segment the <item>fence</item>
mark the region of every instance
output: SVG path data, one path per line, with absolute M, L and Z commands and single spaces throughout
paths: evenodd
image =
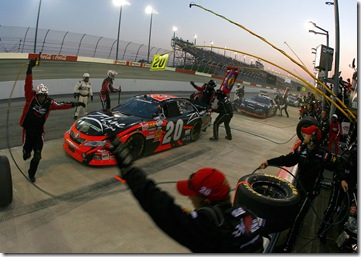
M 117 40 L 109 38 L 102 37 L 65 31 L 59 31 L 48 29 L 38 29 L 36 48 L 36 52 L 40 52 L 52 54 L 81 56 L 111 59 L 116 59 L 116 46 Z M 35 32 L 35 28 L 30 27 L 0 26 L 0 52 L 34 53 Z M 148 53 L 148 45 L 140 44 L 132 42 L 120 41 L 118 51 L 118 59 L 139 62 L 146 62 Z M 151 45 L 150 50 L 150 60 L 152 60 L 154 55 L 159 53 L 170 52 L 170 50 L 153 47 Z

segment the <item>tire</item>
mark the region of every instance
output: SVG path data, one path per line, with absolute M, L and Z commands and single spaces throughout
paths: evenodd
M 127 145 L 130 152 L 133 158 L 133 162 L 134 161 L 141 158 L 143 156 L 145 143 L 144 138 L 142 135 L 138 134 L 134 134 L 127 140 L 125 144 Z
M 202 126 L 200 122 L 197 122 L 192 128 L 190 134 L 190 138 L 191 142 L 193 142 L 197 141 L 200 137 Z
M 257 216 L 266 220 L 265 227 L 264 226 L 265 233 L 271 233 L 280 232 L 290 227 L 293 223 L 298 212 L 298 204 L 300 200 L 300 196 L 295 186 L 283 179 L 274 175 L 262 174 L 249 174 L 239 179 L 234 199 L 234 205 L 242 207 Z
M 8 158 L 5 156 L 0 156 L 0 207 L 5 207 L 9 205 L 12 202 L 13 196 L 12 179 L 10 166 Z
M 297 125 L 296 131 L 297 133 L 298 138 L 302 141 L 303 141 L 303 136 L 301 130 L 301 128 L 306 127 L 310 127 L 308 126 L 314 125 L 318 126 L 318 121 L 314 118 L 310 116 L 306 116 L 302 118 Z

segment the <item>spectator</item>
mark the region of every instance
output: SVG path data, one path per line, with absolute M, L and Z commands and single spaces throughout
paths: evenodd
M 83 80 L 79 81 L 75 86 L 74 91 L 74 99 L 76 99 L 80 102 L 84 103 L 86 107 L 82 107 L 80 106 L 75 108 L 74 120 L 75 119 L 76 120 L 81 110 L 83 110 L 85 116 L 88 112 L 88 107 L 89 97 L 93 102 L 93 95 L 92 86 L 90 82 L 89 81 L 90 76 L 89 73 L 84 73 L 83 76 Z
M 338 120 L 338 116 L 335 114 L 333 114 L 331 118 L 329 134 L 329 141 L 328 148 L 331 152 L 331 150 L 334 143 L 334 153 L 337 155 L 339 151 L 339 139 L 342 132 L 342 128 L 340 123 Z
M 301 230 L 304 219 L 312 203 L 312 202 L 319 193 L 320 187 L 320 183 L 322 179 L 322 175 L 325 168 L 332 170 L 334 169 L 334 162 L 327 150 L 325 150 L 319 146 L 322 139 L 322 134 L 320 129 L 316 125 L 301 128 L 303 136 L 303 141 L 301 145 L 294 149 L 291 153 L 265 161 L 260 165 L 260 169 L 264 169 L 269 165 L 284 166 L 291 167 L 298 164 L 298 168 L 296 184 L 297 189 L 300 193 L 301 199 L 299 206 L 299 212 L 293 225 L 290 229 L 285 244 L 281 247 L 282 249 L 278 252 L 291 252 L 295 244 L 298 234 Z
M 113 86 L 113 82 L 115 78 L 115 77 L 118 73 L 112 70 L 110 70 L 107 72 L 107 76 L 103 81 L 100 93 L 100 98 L 102 105 L 103 111 L 106 113 L 111 115 L 110 110 L 111 106 L 110 93 L 119 92 L 121 92 L 121 88 L 119 85 L 119 89 L 115 89 Z
M 39 163 L 42 157 L 41 154 L 44 142 L 44 125 L 49 115 L 51 110 L 55 110 L 68 109 L 79 106 L 84 106 L 84 103 L 80 102 L 75 103 L 73 102 L 57 102 L 48 96 L 48 88 L 43 84 L 39 84 L 34 91 L 33 84 L 32 69 L 36 64 L 36 60 L 30 60 L 28 65 L 24 87 L 25 99 L 26 100 L 20 120 L 20 124 L 23 128 L 22 143 L 23 141 L 23 157 L 24 161 L 31 157 L 31 152 L 34 151 L 34 155 L 30 163 L 30 167 L 28 173 L 29 178 L 32 183 L 36 182 L 35 176 Z
M 230 100 L 228 95 L 224 94 L 222 91 L 218 90 L 217 93 L 217 100 L 218 98 L 217 107 L 211 109 L 219 114 L 218 115 L 215 120 L 213 124 L 213 137 L 210 138 L 211 141 L 217 141 L 218 139 L 219 126 L 220 126 L 223 122 L 225 127 L 227 136 L 225 138 L 232 141 L 232 137 L 230 125 L 229 125 L 231 120 L 233 116 L 233 108 Z
M 183 208 L 175 203 L 175 199 L 167 193 L 158 188 L 154 182 L 147 178 L 143 170 L 134 166 L 131 160 L 133 159 L 126 145 L 121 144 L 119 140 L 116 138 L 112 140 L 113 147 L 111 150 L 117 161 L 121 176 L 126 182 L 133 195 L 138 201 L 143 210 L 148 214 L 159 228 L 169 236 L 182 245 L 194 252 L 201 253 L 252 252 L 259 253 L 263 251 L 263 239 L 261 235 L 261 228 L 257 219 L 242 208 L 232 206 L 230 195 L 230 188 L 225 176 L 221 171 L 213 168 L 201 168 L 190 176 L 188 180 L 181 180 L 177 182 L 177 190 L 181 194 L 189 197 L 195 209 L 190 211 Z

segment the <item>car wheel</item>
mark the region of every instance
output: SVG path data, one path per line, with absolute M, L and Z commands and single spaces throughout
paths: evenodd
M 302 141 L 303 141 L 303 136 L 301 130 L 301 128 L 306 127 L 310 127 L 308 126 L 314 125 L 318 126 L 318 121 L 314 118 L 310 116 L 306 116 L 302 118 L 297 125 L 296 131 L 297 133 L 298 138 Z
M 12 202 L 13 196 L 12 179 L 9 161 L 7 157 L 5 156 L 0 156 L 0 207 L 6 207 Z
M 264 230 L 269 233 L 279 232 L 291 227 L 298 212 L 298 204 L 300 200 L 300 196 L 295 186 L 282 178 L 273 175 L 263 174 L 249 174 L 239 179 L 234 199 L 234 205 L 242 207 L 257 216 L 266 220 Z
M 143 154 L 145 142 L 144 143 L 144 138 L 142 135 L 138 134 L 134 134 L 127 140 L 125 144 L 126 144 L 133 158 L 133 162 L 134 161 L 141 158 Z
M 200 138 L 201 130 L 202 126 L 200 122 L 197 122 L 192 128 L 190 134 L 190 136 L 191 142 L 195 142 L 196 141 Z

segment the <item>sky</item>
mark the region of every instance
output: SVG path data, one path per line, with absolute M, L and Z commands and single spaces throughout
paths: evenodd
M 310 20 L 329 32 L 329 46 L 335 49 L 335 15 L 334 6 L 325 4 L 327 0 L 193 0 L 128 0 L 132 5 L 122 7 L 120 34 L 120 41 L 130 41 L 135 43 L 148 45 L 150 26 L 150 15 L 145 12 L 147 6 L 151 6 L 160 13 L 153 14 L 152 25 L 151 46 L 171 50 L 171 39 L 174 35 L 173 26 L 177 27 L 176 36 L 193 43 L 195 34 L 197 35 L 196 44 L 209 46 L 213 40 L 213 46 L 236 50 L 258 56 L 282 67 L 309 81 L 312 79 L 304 71 L 279 52 L 263 41 L 237 26 L 215 15 L 197 7 L 189 7 L 189 3 L 196 3 L 237 23 L 263 38 L 276 47 L 284 51 L 299 63 L 304 63 L 308 70 L 313 73 L 313 64 L 314 56 L 311 49 L 322 44 L 326 45 L 326 35 L 309 33 L 308 21 Z M 82 33 L 116 39 L 118 30 L 119 8 L 113 4 L 112 0 L 42 0 L 38 28 Z M 339 69 L 344 80 L 352 76 L 353 69 L 349 67 L 355 57 L 357 64 L 358 42 L 358 10 L 361 2 L 354 0 L 338 0 L 340 37 L 340 62 Z M 0 0 L 0 26 L 7 26 L 36 27 L 37 14 L 40 0 Z M 253 58 L 226 50 L 226 55 L 250 63 Z M 277 70 L 273 65 L 263 62 L 266 69 Z M 334 75 L 332 70 L 329 76 Z M 313 28 L 319 32 L 323 31 Z M 218 51 L 223 54 L 223 50 Z

